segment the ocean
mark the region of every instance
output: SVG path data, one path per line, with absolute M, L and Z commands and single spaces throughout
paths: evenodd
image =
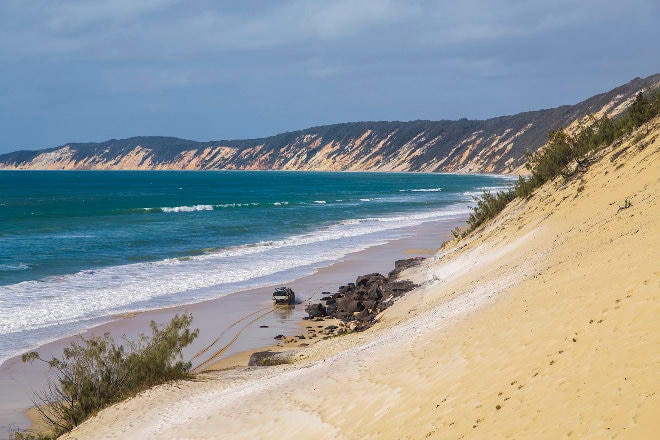
M 406 173 L 352 173 L 245 171 L 188 172 L 170 171 L 0 171 L 0 365 L 11 357 L 127 313 L 193 303 L 260 286 L 289 282 L 354 252 L 401 237 L 405 228 L 445 219 L 466 217 L 474 197 L 485 189 L 496 190 L 511 185 L 510 176 Z

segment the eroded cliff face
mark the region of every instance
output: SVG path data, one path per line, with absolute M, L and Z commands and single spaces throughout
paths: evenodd
M 660 86 L 660 74 L 643 79 L 636 79 L 607 93 L 595 96 L 579 104 L 480 121 L 461 120 L 457 121 L 363 122 L 330 125 L 254 140 L 209 142 L 203 143 L 173 138 L 142 137 L 87 144 L 70 144 L 48 150 L 16 152 L 0 156 L 0 169 L 137 170 L 250 170 L 415 171 L 469 173 L 514 173 L 522 171 L 525 161 L 525 153 L 535 151 L 545 146 L 548 131 L 561 127 L 576 129 L 589 115 L 613 117 L 625 110 L 639 91 Z

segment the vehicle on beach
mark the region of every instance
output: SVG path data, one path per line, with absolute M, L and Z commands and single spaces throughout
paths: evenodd
M 276 304 L 280 304 L 293 305 L 295 302 L 295 294 L 291 288 L 285 287 L 277 287 L 273 293 L 273 299 Z

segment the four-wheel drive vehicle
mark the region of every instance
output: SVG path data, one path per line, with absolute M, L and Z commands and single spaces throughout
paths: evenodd
M 291 288 L 285 287 L 277 287 L 273 293 L 273 299 L 276 304 L 284 304 L 293 305 L 295 302 L 295 294 Z

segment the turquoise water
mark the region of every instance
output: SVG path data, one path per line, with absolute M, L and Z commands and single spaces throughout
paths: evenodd
M 233 291 L 293 280 L 348 254 L 401 236 L 403 228 L 467 214 L 471 198 L 486 188 L 499 188 L 512 182 L 500 176 L 388 173 L 250 172 L 148 172 L 0 171 L 0 364 L 9 357 L 53 339 L 63 337 L 115 314 L 195 302 L 225 295 Z

